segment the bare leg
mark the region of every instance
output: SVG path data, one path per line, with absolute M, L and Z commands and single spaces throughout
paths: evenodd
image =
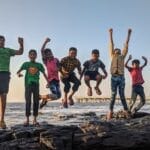
M 95 89 L 97 94 L 100 95 L 102 94 L 100 88 L 99 90 L 99 86 L 102 80 L 102 76 L 101 75 L 97 75 L 96 78 L 96 85 Z
M 4 122 L 4 117 L 5 113 L 6 105 L 7 94 L 2 94 L 0 97 L 1 97 L 0 104 L 0 121 L 3 122 Z
M 89 76 L 85 76 L 84 81 L 85 79 L 85 84 L 87 85 L 88 89 L 88 93 L 87 94 L 88 96 L 92 96 L 92 88 L 90 84 L 90 77 Z

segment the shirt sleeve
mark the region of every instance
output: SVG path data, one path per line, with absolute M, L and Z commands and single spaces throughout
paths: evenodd
M 133 69 L 130 67 L 127 68 L 130 73 Z
M 89 61 L 85 61 L 83 65 L 85 68 L 88 68 L 89 65 Z
M 27 63 L 25 61 L 25 64 L 24 62 L 20 68 L 22 70 L 27 70 L 28 66 L 27 68 Z
M 10 56 L 14 56 L 16 52 L 16 50 L 8 48 L 10 55 Z
M 101 60 L 100 62 L 100 68 L 105 69 L 105 66 L 103 62 Z
M 66 58 L 62 58 L 59 64 L 60 64 L 60 68 L 61 67 L 65 66 L 66 60 Z
M 39 72 L 40 70 L 43 74 L 45 71 L 45 69 L 43 65 L 41 63 L 39 66 Z

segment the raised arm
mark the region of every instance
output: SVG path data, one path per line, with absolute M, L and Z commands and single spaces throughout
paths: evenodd
M 131 66 L 128 66 L 129 61 L 132 59 L 132 55 L 129 55 L 129 57 L 125 64 L 125 66 L 129 71 L 130 67 Z
M 19 37 L 18 38 L 18 42 L 20 47 L 18 48 L 20 49 L 15 51 L 15 55 L 22 55 L 24 50 L 24 43 L 23 38 Z
M 140 67 L 143 68 L 147 65 L 148 61 L 146 57 L 142 56 L 143 61 L 144 59 L 144 64 Z
M 46 38 L 41 48 L 41 53 L 43 57 L 44 55 L 44 50 L 47 44 L 48 43 L 52 40 L 50 38 Z
M 113 53 L 114 49 L 114 45 L 113 38 L 113 29 L 111 29 L 113 28 L 109 29 L 109 36 L 110 40 L 109 45 L 109 50 L 110 56 L 112 59 L 113 55 L 114 51 Z
M 128 51 L 128 47 L 129 43 L 132 30 L 130 29 L 128 29 L 128 32 L 126 41 L 124 45 L 123 52 L 122 50 L 122 55 L 125 57 L 127 55 Z

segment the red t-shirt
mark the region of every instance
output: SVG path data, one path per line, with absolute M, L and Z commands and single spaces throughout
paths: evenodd
M 129 71 L 131 75 L 132 81 L 132 85 L 139 85 L 140 83 L 140 85 L 144 83 L 143 75 L 142 74 L 142 69 L 144 68 L 141 67 L 139 68 L 128 68 Z

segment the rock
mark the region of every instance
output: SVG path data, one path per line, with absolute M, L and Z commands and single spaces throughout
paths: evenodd
M 106 115 L 100 116 L 101 119 L 93 120 L 89 120 L 77 126 L 69 125 L 71 126 L 64 126 L 50 125 L 45 123 L 38 127 L 34 127 L 32 126 L 28 127 L 24 127 L 21 125 L 17 125 L 7 130 L 0 130 L 0 150 L 97 150 L 101 149 L 106 150 L 144 150 L 150 148 L 150 114 L 140 112 L 140 113 L 135 114 L 134 118 L 126 119 L 123 116 L 121 110 L 115 114 L 113 119 L 109 122 L 102 120 Z M 90 117 L 99 118 L 96 114 L 88 113 L 83 115 L 86 117 Z

